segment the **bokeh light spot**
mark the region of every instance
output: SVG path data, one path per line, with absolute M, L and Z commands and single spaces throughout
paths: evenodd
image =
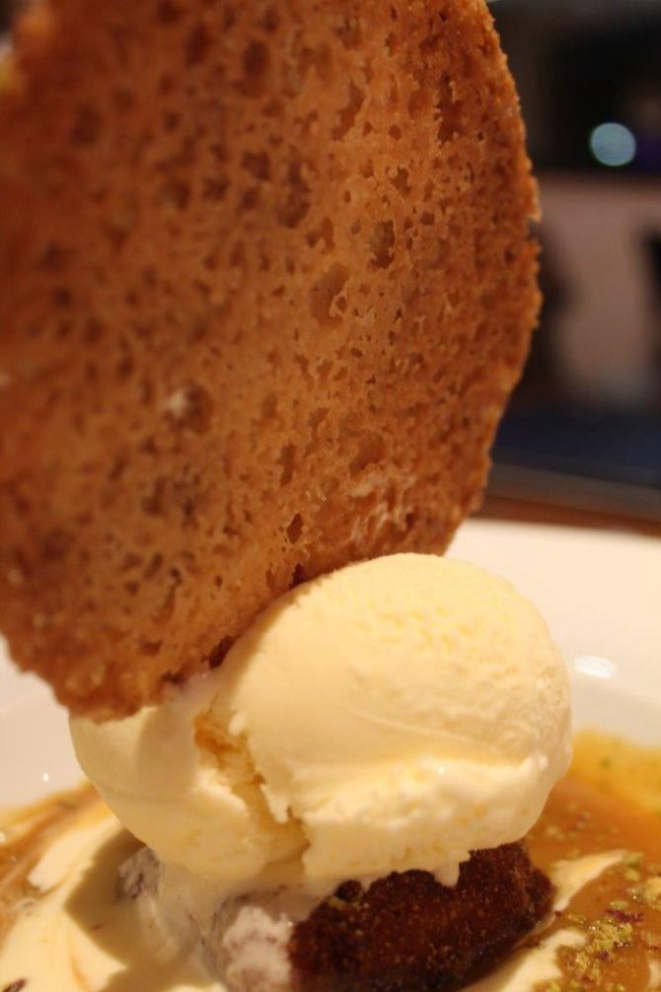
M 594 157 L 600 164 L 611 167 L 620 167 L 630 164 L 635 157 L 637 148 L 635 136 L 626 126 L 616 122 L 607 122 L 598 126 L 591 132 L 589 141 L 590 149 Z

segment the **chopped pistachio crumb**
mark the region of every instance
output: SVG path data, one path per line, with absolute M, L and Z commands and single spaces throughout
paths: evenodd
M 608 908 L 612 910 L 624 912 L 629 909 L 629 903 L 625 900 L 617 899 L 610 902 Z
M 581 978 L 591 982 L 599 982 L 601 977 L 601 967 L 599 961 L 590 950 L 581 950 L 575 953 L 573 964 L 573 969 Z
M 590 923 L 588 927 L 588 940 L 584 947 L 570 951 L 566 959 L 576 984 L 569 986 L 570 991 L 574 988 L 578 991 L 582 984 L 595 985 L 605 992 L 611 990 L 610 986 L 606 987 L 603 982 L 601 962 L 610 959 L 619 948 L 630 946 L 633 940 L 633 928 L 631 923 L 602 918 Z M 614 985 L 611 992 L 617 992 Z
M 661 911 L 661 877 L 653 877 L 647 879 L 642 888 L 642 897 L 648 906 L 657 911 Z
M 642 939 L 646 947 L 649 949 L 657 951 L 661 950 L 661 936 L 649 931 L 642 931 Z
M 641 868 L 643 861 L 643 854 L 640 852 L 628 852 L 623 859 L 624 866 L 631 868 Z
M 617 922 L 601 919 L 591 924 L 589 929 L 590 937 L 589 947 L 601 956 L 610 956 L 615 949 L 631 945 L 633 936 L 633 928 L 630 922 Z
M 624 876 L 627 881 L 631 882 L 635 882 L 640 881 L 641 877 L 642 877 L 640 871 L 634 868 L 625 868 L 624 872 Z

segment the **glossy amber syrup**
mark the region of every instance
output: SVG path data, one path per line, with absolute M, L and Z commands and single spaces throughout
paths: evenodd
M 528 839 L 532 857 L 543 870 L 549 871 L 554 863 L 598 852 L 623 851 L 622 858 L 593 882 L 580 891 L 553 925 L 553 929 L 570 926 L 585 932 L 585 946 L 560 951 L 563 979 L 541 986 L 544 992 L 633 992 L 661 988 L 661 750 L 646 749 L 593 732 L 577 735 L 572 770 L 552 793 L 544 813 Z

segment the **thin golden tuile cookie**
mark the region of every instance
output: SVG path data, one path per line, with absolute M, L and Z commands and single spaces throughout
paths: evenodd
M 0 624 L 17 663 L 44 676 L 70 709 L 103 717 L 128 713 L 220 659 L 260 609 L 294 583 L 356 560 L 407 549 L 441 550 L 482 493 L 495 426 L 522 366 L 537 311 L 536 248 L 527 230 L 537 207 L 515 91 L 483 0 L 261 0 L 209 3 L 202 0 L 49 0 L 18 23 L 13 55 L 0 74 Z

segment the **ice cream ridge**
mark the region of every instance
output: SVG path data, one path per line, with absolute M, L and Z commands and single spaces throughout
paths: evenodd
M 124 885 L 159 925 L 192 937 L 216 976 L 232 989 L 347 988 L 459 988 L 511 949 L 548 911 L 551 884 L 529 862 L 522 839 L 539 817 L 549 792 L 568 767 L 570 747 L 569 690 L 564 663 L 538 611 L 505 581 L 473 566 L 435 555 L 397 554 L 349 566 L 296 587 L 263 611 L 216 669 L 132 717 L 101 723 L 81 717 L 71 719 L 72 738 L 82 767 L 113 811 L 146 847 L 123 868 Z

